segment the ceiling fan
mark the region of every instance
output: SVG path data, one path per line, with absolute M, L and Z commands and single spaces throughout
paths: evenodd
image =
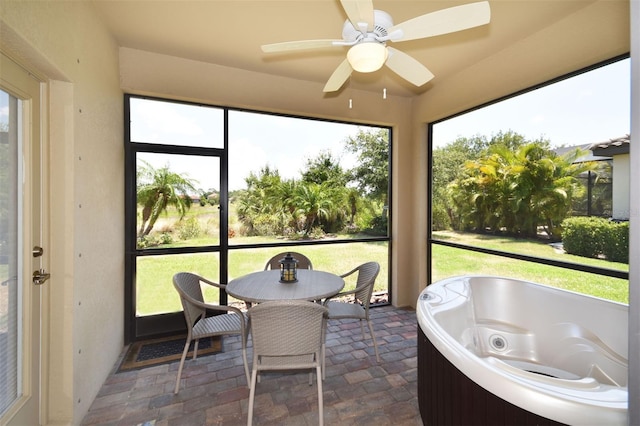
M 389 14 L 380 10 L 374 10 L 372 0 L 340 0 L 348 18 L 343 25 L 342 40 L 328 39 L 293 41 L 262 45 L 263 52 L 269 53 L 316 49 L 331 47 L 350 46 L 346 58 L 331 75 L 323 90 L 325 92 L 333 92 L 340 89 L 354 71 L 366 73 L 376 71 L 384 65 L 403 78 L 418 87 L 430 81 L 434 76 L 425 66 L 409 55 L 392 47 L 386 46 L 387 42 L 399 42 L 435 36 L 463 30 L 487 24 L 490 20 L 490 9 L 488 0 L 444 9 L 416 17 L 396 25 Z

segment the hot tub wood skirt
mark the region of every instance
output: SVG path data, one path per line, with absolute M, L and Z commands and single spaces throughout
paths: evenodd
M 500 398 L 478 385 L 462 373 L 434 347 L 418 325 L 418 398 L 420 413 L 424 424 L 437 426 L 452 425 L 501 425 L 505 426 L 522 425 L 564 425 L 554 421 L 527 411 Z

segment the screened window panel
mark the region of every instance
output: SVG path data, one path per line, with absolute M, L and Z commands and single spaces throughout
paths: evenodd
M 130 104 L 131 112 L 131 118 L 130 129 L 132 142 L 150 143 L 166 145 L 171 145 L 216 148 L 224 148 L 223 132 L 224 124 L 224 115 L 223 110 L 215 107 L 186 104 L 151 99 L 131 98 Z

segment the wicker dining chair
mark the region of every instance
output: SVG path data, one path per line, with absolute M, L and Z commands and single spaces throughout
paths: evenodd
M 174 393 L 179 393 L 181 374 L 191 341 L 194 341 L 193 357 L 194 361 L 197 356 L 199 339 L 216 336 L 229 335 L 240 335 L 242 340 L 242 352 L 245 375 L 249 386 L 249 373 L 246 347 L 249 328 L 245 314 L 237 308 L 229 306 L 208 304 L 204 302 L 201 287 L 201 282 L 223 290 L 224 285 L 213 282 L 195 274 L 186 272 L 181 272 L 174 275 L 173 280 L 174 285 L 180 296 L 188 332 L 178 371 Z M 207 310 L 220 312 L 221 314 L 209 317 L 205 316 Z
M 367 262 L 342 275 L 343 279 L 357 272 L 358 273 L 356 285 L 355 289 L 342 292 L 325 300 L 324 304 L 328 309 L 328 319 L 358 319 L 360 323 L 364 341 L 365 335 L 363 321 L 367 321 L 374 347 L 377 362 L 380 362 L 377 344 L 375 337 L 372 323 L 369 314 L 369 308 L 375 281 L 380 270 L 380 265 L 376 262 Z M 338 301 L 333 299 L 338 298 L 342 298 L 345 296 L 355 296 L 351 301 Z M 323 341 L 323 352 L 322 356 L 323 364 L 323 378 L 324 376 L 324 356 L 325 346 Z
M 323 401 L 321 371 L 322 340 L 324 335 L 325 318 L 328 310 L 323 306 L 314 302 L 295 300 L 280 300 L 261 303 L 253 307 L 247 312 L 251 322 L 253 347 L 253 360 L 248 411 L 248 425 L 252 425 L 255 393 L 260 371 L 273 370 L 281 371 L 292 370 L 310 370 L 308 384 L 312 384 L 313 377 L 312 370 L 316 369 L 316 377 L 318 396 L 319 424 L 323 426 Z

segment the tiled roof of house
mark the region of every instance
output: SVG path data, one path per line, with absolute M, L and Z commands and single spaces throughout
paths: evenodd
M 589 146 L 589 150 L 593 151 L 594 155 L 599 155 L 608 156 L 618 154 L 624 154 L 629 153 L 630 139 L 630 135 L 626 134 L 625 136 L 617 138 L 602 142 L 594 143 Z

